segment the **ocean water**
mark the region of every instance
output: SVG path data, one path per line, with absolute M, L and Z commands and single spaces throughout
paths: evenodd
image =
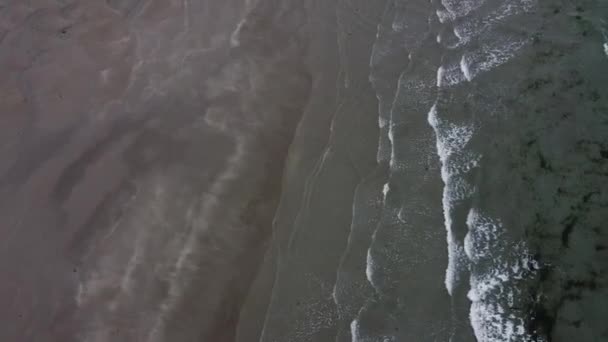
M 444 1 L 391 0 L 370 2 L 347 1 L 337 3 L 339 62 L 344 68 L 337 102 L 348 101 L 354 94 L 377 107 L 373 113 L 357 108 L 336 108 L 329 142 L 305 182 L 311 197 L 303 197 L 289 242 L 279 254 L 274 290 L 267 313 L 261 341 L 453 341 L 505 342 L 526 341 L 608 341 L 597 302 L 605 301 L 605 223 L 605 185 L 597 177 L 606 170 L 606 155 L 599 156 L 608 142 L 606 97 L 608 64 L 605 53 L 607 7 L 600 2 L 544 2 L 533 0 L 488 0 Z M 377 136 L 375 160 L 348 144 Z M 374 115 L 378 130 L 354 126 L 346 121 L 369 122 Z M 335 202 L 336 193 L 348 192 L 348 203 Z M 360 55 L 368 53 L 368 64 L 364 66 Z M 358 167 L 357 163 L 372 163 L 373 167 Z M 302 148 L 295 140 L 292 151 Z

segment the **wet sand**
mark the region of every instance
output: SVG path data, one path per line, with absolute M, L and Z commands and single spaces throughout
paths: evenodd
M 11 1 L 1 8 L 2 19 L 0 67 L 2 71 L 2 162 L 1 166 L 2 264 L 2 326 L 0 338 L 7 341 L 234 341 L 240 309 L 267 248 L 279 196 L 285 156 L 311 90 L 310 74 L 304 64 L 305 42 L 299 30 L 303 26 L 301 8 L 268 0 L 255 5 L 239 1 L 212 2 L 110 1 L 103 3 L 88 1 L 59 3 Z

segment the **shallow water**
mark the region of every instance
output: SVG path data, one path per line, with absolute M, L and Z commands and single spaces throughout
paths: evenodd
M 326 215 L 325 195 L 345 189 L 319 185 L 314 209 L 309 208 L 305 197 L 298 218 L 308 233 L 294 232 L 292 247 L 300 241 L 304 246 L 285 250 L 271 303 L 262 341 L 275 341 L 341 341 L 566 341 L 572 338 L 607 339 L 600 322 L 603 311 L 589 307 L 593 301 L 604 299 L 600 277 L 606 264 L 600 261 L 606 235 L 586 219 L 604 217 L 600 197 L 604 190 L 589 172 L 566 166 L 570 157 L 598 171 L 606 164 L 574 147 L 590 137 L 596 147 L 607 143 L 599 123 L 605 116 L 603 76 L 587 74 L 585 70 L 608 67 L 602 57 L 603 7 L 599 4 L 544 4 L 533 1 L 461 1 L 457 2 L 387 1 L 382 16 L 366 18 L 378 22 L 376 36 L 366 50 L 370 52 L 369 79 L 377 99 L 379 139 L 376 166 L 355 185 L 343 185 L 354 192 L 350 225 Z M 336 254 L 321 253 L 323 266 L 338 270 L 336 275 L 322 273 L 307 248 L 321 244 L 344 250 L 338 263 Z M 338 167 L 325 163 L 325 154 L 310 177 L 321 182 Z M 359 20 L 344 3 L 335 8 L 345 27 Z M 349 65 L 353 52 L 338 33 L 339 46 L 343 48 L 342 63 Z M 564 195 L 566 185 L 588 201 L 570 204 L 574 194 Z M 362 88 L 366 85 L 344 84 L 344 93 Z M 587 240 L 576 248 L 570 244 L 571 238 Z M 356 160 L 357 150 L 349 149 L 343 153 Z M 562 315 L 577 315 L 577 320 L 565 320 Z M 313 268 L 302 273 L 302 263 Z M 584 195 L 587 187 L 598 191 Z M 359 111 L 349 113 L 354 120 Z M 273 318 L 278 311 L 283 318 Z

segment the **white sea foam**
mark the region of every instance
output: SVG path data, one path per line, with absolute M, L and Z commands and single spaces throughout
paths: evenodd
M 355 190 L 355 194 L 354 198 L 352 202 L 351 212 L 352 214 L 351 218 L 351 222 L 346 246 L 344 249 L 340 259 L 339 266 L 336 270 L 336 275 L 334 284 L 332 292 L 332 298 L 337 307 L 340 307 L 341 302 L 338 296 L 338 286 L 342 283 L 341 279 L 342 271 L 344 267 L 344 264 L 348 256 L 352 249 L 352 245 L 354 237 L 357 224 L 357 218 L 359 215 L 357 210 L 359 201 L 362 196 L 360 191 L 363 183 L 359 183 Z
M 462 152 L 463 149 L 473 136 L 474 130 L 473 125 L 457 125 L 450 123 L 443 124 L 443 129 L 439 133 L 439 141 L 441 150 L 440 154 L 446 158 L 451 155 L 458 152 Z
M 428 121 L 434 130 L 436 135 L 436 146 L 438 155 L 442 164 L 441 174 L 443 182 L 447 183 L 452 171 L 457 169 L 449 164 L 448 159 L 456 154 L 461 153 L 474 134 L 474 125 L 456 125 L 452 123 L 446 122 L 438 116 L 436 105 L 434 105 L 428 113 Z M 472 160 L 468 163 L 475 165 L 479 157 L 474 155 L 466 154 Z M 465 167 L 472 167 L 470 165 Z
M 406 16 L 400 15 L 402 16 L 396 15 L 391 25 L 391 29 L 395 32 L 401 32 L 406 30 L 409 28 L 408 21 L 410 21 Z
M 467 173 L 477 167 L 481 159 L 481 155 L 472 151 L 465 151 L 467 150 L 459 152 L 461 153 L 451 155 L 451 157 L 447 159 L 444 166 L 446 175 L 450 176 L 455 175 L 462 175 Z
M 452 178 L 445 183 L 442 200 L 444 217 L 444 224 L 447 234 L 446 238 L 448 251 L 448 265 L 446 269 L 445 284 L 448 293 L 452 296 L 454 287 L 460 282 L 460 275 L 468 269 L 468 261 L 463 243 L 454 237 L 453 233 L 453 226 L 452 215 L 455 202 L 470 197 L 473 193 L 473 187 L 460 178 Z
M 496 243 L 499 237 L 500 232 L 500 223 L 494 221 L 474 214 L 474 210 L 469 214 L 467 223 L 469 227 L 469 232 L 466 236 L 464 241 L 465 251 L 468 258 L 473 262 L 478 262 L 481 260 L 491 257 L 491 250 L 496 247 Z
M 448 249 L 448 264 L 445 277 L 445 288 L 451 296 L 455 287 L 460 281 L 461 274 L 468 269 L 468 261 L 463 244 L 455 238 L 452 232 L 453 228 L 452 215 L 455 202 L 468 198 L 474 193 L 474 187 L 461 176 L 476 166 L 480 156 L 464 149 L 474 134 L 474 125 L 458 125 L 445 121 L 439 117 L 436 104 L 428 112 L 428 121 L 435 132 L 437 153 L 441 162 L 441 177 L 445 185 L 442 198 L 445 228 L 447 233 L 446 237 Z M 440 67 L 437 72 L 437 83 L 438 87 L 452 86 L 465 80 L 465 74 L 459 64 L 449 64 L 446 66 Z
M 607 57 L 608 57 L 608 43 L 604 43 L 603 45 L 604 51 Z
M 372 247 L 375 243 L 378 230 L 377 226 L 375 232 L 373 232 L 370 245 L 367 251 L 366 260 L 366 270 L 365 268 L 366 277 L 370 285 L 377 291 L 379 290 L 373 279 L 375 268 L 376 266 L 372 254 Z M 382 201 L 385 206 L 386 198 L 390 190 L 390 187 L 388 183 L 385 183 L 382 190 L 383 197 Z
M 382 194 L 383 192 L 383 201 L 386 201 L 386 197 L 390 189 L 390 187 L 388 183 L 385 183 L 383 187 Z
M 467 80 L 471 80 L 481 73 L 492 69 L 505 63 L 517 54 L 517 52 L 529 42 L 529 38 L 517 39 L 508 38 L 504 39 L 494 39 L 481 46 L 480 48 L 474 51 L 463 54 L 460 64 L 461 69 Z
M 504 342 L 529 341 L 530 337 L 526 332 L 524 319 L 510 309 L 519 298 L 519 290 L 515 283 L 533 272 L 525 245 L 504 239 L 502 223 L 480 214 L 477 210 L 471 210 L 467 219 L 468 233 L 463 242 L 454 237 L 452 217 L 455 207 L 459 201 L 470 198 L 477 189 L 464 178 L 471 170 L 478 166 L 481 156 L 465 148 L 475 133 L 474 124 L 455 124 L 441 118 L 436 105 L 428 112 L 428 121 L 435 131 L 437 150 L 441 163 L 441 177 L 445 185 L 442 198 L 448 248 L 448 266 L 446 270 L 445 286 L 451 296 L 465 271 L 470 271 L 470 290 L 467 297 L 471 300 L 470 320 L 478 342 Z M 436 11 L 440 22 L 454 21 L 453 32 L 460 41 L 449 49 L 461 46 L 475 39 L 479 42 L 474 49 L 448 61 L 437 70 L 437 87 L 447 88 L 472 80 L 484 72 L 497 67 L 512 59 L 530 40 L 492 34 L 496 23 L 509 17 L 530 9 L 534 0 L 506 0 L 495 10 L 480 18 L 458 19 L 470 14 L 482 5 L 482 1 L 442 0 L 445 10 Z
M 378 147 L 376 157 L 378 163 L 387 162 L 385 161 L 390 161 L 391 151 L 390 141 L 389 141 L 382 136 L 384 135 L 380 135 L 378 143 Z M 380 127 L 381 130 L 384 130 L 384 127 Z
M 464 200 L 471 197 L 475 191 L 475 187 L 463 178 L 459 177 L 450 177 L 445 185 L 444 190 L 445 204 L 450 211 L 452 210 L 452 203 Z
M 373 280 L 374 266 L 374 262 L 373 257 L 371 253 L 371 249 L 375 241 L 377 232 L 377 227 L 372 235 L 371 240 L 370 246 L 367 251 L 366 260 L 366 267 L 365 274 L 366 272 L 366 277 L 371 286 L 375 289 L 377 288 Z M 385 183 L 382 190 L 382 196 L 383 194 L 382 200 L 384 206 L 385 204 L 387 195 L 390 190 L 390 186 L 389 183 Z
M 453 223 L 451 218 L 455 202 L 468 198 L 474 193 L 474 187 L 465 180 L 461 175 L 471 170 L 477 163 L 479 156 L 463 149 L 473 136 L 474 130 L 473 125 L 457 125 L 447 122 L 439 118 L 435 104 L 428 113 L 428 122 L 435 131 L 437 150 L 441 163 L 441 176 L 444 183 L 444 187 L 442 200 L 444 216 L 444 223 L 447 233 L 448 257 L 448 265 L 446 270 L 445 285 L 448 292 L 451 296 L 455 286 L 460 280 L 460 274 L 468 268 L 468 262 L 463 244 L 454 237 L 452 231 Z
M 373 258 L 371 254 L 371 247 L 369 247 L 367 252 L 366 259 L 366 271 L 365 271 L 368 282 L 372 285 L 372 287 L 376 288 L 376 287 L 373 280 L 374 264 Z
M 392 50 L 390 45 L 381 44 L 384 42 L 377 42 L 373 45 L 371 56 L 370 55 L 369 67 L 373 69 L 377 67 L 383 63 L 384 59 L 392 53 Z M 374 84 L 376 80 L 376 76 L 372 71 L 368 77 L 371 83 Z M 380 26 L 378 26 L 378 31 L 380 30 Z
M 378 122 L 379 128 L 384 128 L 389 122 L 389 121 L 381 116 L 378 117 Z
M 459 38 L 458 44 L 452 48 L 468 43 L 475 37 L 485 33 L 489 31 L 499 23 L 512 16 L 527 12 L 532 9 L 535 0 L 522 0 L 518 1 L 505 1 L 495 10 L 479 18 L 472 18 L 455 23 L 453 30 L 455 36 Z
M 230 46 L 233 47 L 238 47 L 240 44 L 240 40 L 239 36 L 240 32 L 246 21 L 245 19 L 242 19 L 238 24 L 235 30 L 231 33 L 230 40 Z
M 485 0 L 442 0 L 441 2 L 442 4 L 449 14 L 449 18 L 453 20 L 467 15 L 474 11 L 480 7 L 485 3 Z
M 383 133 L 387 126 L 391 125 L 390 116 L 390 111 L 384 109 L 383 103 L 386 101 L 381 97 L 379 93 L 376 93 L 376 97 L 378 102 L 378 125 L 382 133 Z M 378 147 L 376 158 L 379 163 L 389 160 L 389 163 L 392 153 L 392 143 L 383 138 L 385 134 L 381 134 L 379 138 Z M 370 82 L 373 84 L 375 83 L 372 72 L 369 77 Z M 372 54 L 372 58 L 369 66 L 373 66 L 374 54 Z
M 460 64 L 452 63 L 439 67 L 437 73 L 437 87 L 448 87 L 456 85 L 466 80 L 466 78 L 463 72 Z
M 471 285 L 472 289 L 469 293 L 469 299 L 472 301 L 469 318 L 478 342 L 539 342 L 542 340 L 534 339 L 526 332 L 525 321 L 525 317 L 510 312 L 510 308 L 514 303 L 514 298 L 519 295 L 516 290 L 504 285 L 512 275 L 507 272 L 494 272 L 496 273 L 483 277 L 471 276 Z
M 362 337 L 360 331 L 360 324 L 358 319 L 356 319 L 351 322 L 350 326 L 351 336 L 351 342 L 395 342 L 396 340 L 395 336 L 380 335 L 378 336 L 366 336 Z
M 470 63 L 467 59 L 466 55 L 464 55 L 461 57 L 460 64 L 460 69 L 462 73 L 467 81 L 471 81 L 473 77 L 471 71 L 470 67 Z
M 351 342 L 360 342 L 361 340 L 359 334 L 359 323 L 357 319 L 356 319 L 352 321 L 350 325 L 351 333 Z
M 442 9 L 436 11 L 436 15 L 441 24 L 447 22 L 452 19 L 450 13 L 447 11 Z
M 394 125 L 392 119 L 389 123 L 388 136 L 388 138 L 390 142 L 390 156 L 389 165 L 392 170 L 394 167 L 396 157 L 395 156 L 395 151 L 394 130 Z
M 472 265 L 468 297 L 472 302 L 470 310 L 470 319 L 476 338 L 478 342 L 499 342 L 532 341 L 532 337 L 525 331 L 525 316 L 516 311 L 511 310 L 520 295 L 516 282 L 536 272 L 537 268 L 536 263 L 532 261 L 523 243 L 515 243 L 504 236 L 504 228 L 500 220 L 493 219 L 482 214 L 476 209 L 471 209 L 467 218 L 467 224 L 470 230 L 465 239 L 465 251 Z
M 455 287 L 460 281 L 462 271 L 467 269 L 468 265 L 462 245 L 455 239 L 450 228 L 447 228 L 448 264 L 446 269 L 445 282 L 445 286 L 448 293 L 452 296 Z

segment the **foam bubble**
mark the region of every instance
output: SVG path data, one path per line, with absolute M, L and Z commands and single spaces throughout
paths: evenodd
M 517 294 L 514 290 L 503 285 L 508 278 L 508 274 L 502 273 L 498 273 L 494 277 L 472 280 L 471 286 L 475 286 L 475 289 L 469 292 L 469 298 L 472 302 L 469 317 L 475 335 L 478 342 L 542 342 L 543 340 L 535 339 L 526 332 L 526 326 L 525 317 L 510 312 L 510 308 L 513 304 L 514 298 Z M 497 299 L 496 294 L 500 294 L 504 300 Z M 492 294 L 492 296 L 488 295 L 483 298 L 483 294 Z
M 451 14 L 451 13 L 445 10 L 437 10 L 436 13 L 436 15 L 440 23 L 444 23 L 450 21 L 454 19 Z
M 476 155 L 464 151 L 464 147 L 472 137 L 474 130 L 472 126 L 458 125 L 446 122 L 439 118 L 435 104 L 428 113 L 428 121 L 434 130 L 436 137 L 437 150 L 441 163 L 441 177 L 444 183 L 444 187 L 442 200 L 445 226 L 447 234 L 448 256 L 448 265 L 446 270 L 445 285 L 448 292 L 451 296 L 454 288 L 460 280 L 460 274 L 468 268 L 468 261 L 466 257 L 464 247 L 452 234 L 452 217 L 454 202 L 470 197 L 474 192 L 474 187 L 458 175 L 468 171 L 476 162 L 479 157 L 469 158 Z M 473 159 L 462 164 L 462 169 L 458 161 L 466 160 Z
M 443 181 L 447 182 L 451 175 L 463 170 L 469 169 L 475 166 L 480 157 L 478 155 L 468 152 L 464 155 L 471 160 L 465 162 L 460 165 L 455 165 L 449 161 L 456 156 L 455 155 L 463 153 L 463 150 L 474 134 L 474 129 L 473 125 L 457 125 L 450 123 L 445 123 L 438 117 L 436 108 L 434 105 L 428 116 L 429 124 L 434 128 L 436 136 L 436 146 L 438 155 L 442 164 L 441 175 Z
M 240 46 L 240 44 L 241 44 L 239 35 L 246 21 L 247 20 L 243 19 L 238 24 L 235 30 L 231 33 L 230 38 L 230 46 L 234 48 Z
M 466 80 L 466 78 L 462 71 L 462 69 L 460 65 L 453 63 L 443 66 L 439 67 L 437 73 L 437 87 L 448 87 L 456 85 Z
M 449 178 L 444 188 L 444 195 L 449 204 L 459 201 L 469 198 L 472 196 L 475 190 L 475 187 L 467 181 L 460 177 L 453 177 Z
M 444 225 L 447 233 L 446 237 L 448 252 L 448 264 L 446 270 L 445 285 L 448 292 L 451 296 L 454 289 L 460 281 L 460 274 L 468 269 L 468 261 L 463 244 L 454 237 L 453 232 L 453 225 L 452 216 L 454 204 L 457 201 L 471 196 L 473 192 L 473 187 L 467 184 L 464 180 L 456 178 L 457 179 L 451 179 L 445 183 L 442 200 L 444 217 Z
M 356 319 L 352 321 L 350 325 L 351 333 L 351 341 L 353 342 L 357 342 L 361 341 L 359 334 L 359 323 L 357 319 Z
M 458 175 L 463 175 L 469 172 L 478 166 L 479 162 L 481 159 L 481 155 L 477 153 L 470 151 L 462 151 L 457 154 L 452 154 L 446 161 L 444 168 L 446 177 Z
M 389 121 L 381 116 L 379 116 L 378 119 L 379 128 L 384 128 L 389 122 Z
M 466 55 L 461 56 L 460 65 L 460 69 L 464 76 L 467 81 L 471 81 L 473 77 L 471 72 L 470 65 L 470 61 L 468 61 L 468 59 Z
M 532 337 L 526 332 L 525 315 L 511 309 L 522 294 L 516 282 L 528 277 L 537 270 L 537 266 L 531 259 L 524 244 L 511 242 L 503 233 L 505 229 L 500 220 L 490 218 L 474 208 L 469 213 L 467 220 L 469 231 L 465 240 L 465 252 L 471 263 L 470 288 L 468 296 L 472 303 L 470 310 L 470 319 L 477 341 L 482 342 L 498 342 L 533 341 Z
M 465 238 L 465 251 L 468 258 L 473 262 L 477 262 L 491 257 L 491 253 L 494 248 L 498 248 L 497 244 L 500 239 L 502 230 L 502 224 L 498 221 L 479 215 L 475 209 L 471 209 L 467 217 L 467 226 L 469 227 L 469 231 Z
M 393 123 L 392 120 L 389 122 L 388 137 L 391 146 L 389 163 L 390 168 L 393 169 L 394 167 L 396 157 L 395 156 L 395 148 Z
M 369 248 L 367 252 L 366 261 L 366 277 L 368 281 L 372 286 L 372 287 L 376 288 L 376 287 L 373 280 L 374 264 L 373 258 L 371 254 L 371 248 Z
M 470 81 L 482 72 L 488 71 L 505 63 L 517 54 L 517 52 L 529 42 L 529 39 L 525 38 L 526 39 L 496 39 L 483 45 L 477 51 L 465 53 L 461 58 L 460 67 L 467 80 Z
M 441 3 L 450 14 L 450 18 L 454 19 L 466 16 L 480 7 L 485 3 L 485 0 L 442 0 Z
M 448 293 L 452 295 L 454 289 L 460 281 L 462 271 L 467 269 L 468 265 L 463 248 L 453 236 L 451 228 L 447 229 L 448 262 L 445 277 L 445 286 Z
M 491 30 L 498 23 L 509 17 L 529 11 L 532 7 L 532 1 L 523 0 L 525 1 L 509 1 L 502 4 L 495 10 L 482 17 L 465 20 L 455 23 L 453 30 L 454 33 L 460 40 L 457 46 L 465 44 L 471 41 L 474 37 Z
M 383 192 L 383 199 L 385 202 L 386 198 L 386 197 L 390 189 L 390 187 L 388 183 L 385 183 L 383 187 L 382 194 Z

